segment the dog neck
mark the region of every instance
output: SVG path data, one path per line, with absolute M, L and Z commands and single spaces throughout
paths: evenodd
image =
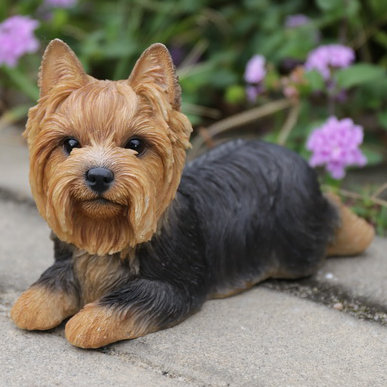
M 139 263 L 134 254 L 127 253 L 123 260 L 121 253 L 101 256 L 90 254 L 83 250 L 75 249 L 73 256 L 73 269 L 80 285 L 81 302 L 84 304 L 95 301 L 116 288 L 128 282 L 139 274 Z
M 112 289 L 113 283 L 115 287 L 122 283 L 122 284 L 139 275 L 140 267 L 139 262 L 136 256 L 135 248 L 128 248 L 119 253 L 108 255 L 99 256 L 78 248 L 74 245 L 63 242 L 52 233 L 51 238 L 54 244 L 55 261 L 66 261 L 70 260 L 73 267 L 73 271 L 79 288 L 80 300 L 82 305 L 96 300 Z

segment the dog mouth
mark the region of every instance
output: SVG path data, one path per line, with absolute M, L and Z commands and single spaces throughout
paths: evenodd
M 80 206 L 83 212 L 87 215 L 94 218 L 106 218 L 118 215 L 122 212 L 123 208 L 122 204 L 116 202 L 106 198 L 102 197 L 95 197 L 97 198 L 87 199 L 80 202 Z
M 120 204 L 113 201 L 105 198 L 103 197 L 96 197 L 98 198 L 89 199 L 84 201 L 84 203 L 90 203 L 98 205 L 113 205 L 120 206 Z

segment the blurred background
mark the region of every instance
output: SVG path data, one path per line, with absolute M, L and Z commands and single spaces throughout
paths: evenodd
M 387 0 L 288 0 L 284 1 L 262 0 L 165 0 L 161 1 L 149 0 L 0 0 L 0 142 L 5 128 L 15 126 L 22 132 L 28 110 L 38 99 L 37 76 L 43 50 L 51 39 L 59 38 L 68 43 L 78 56 L 87 72 L 99 79 L 126 79 L 142 51 L 154 42 L 163 42 L 170 51 L 177 69 L 183 91 L 182 109 L 194 126 L 189 160 L 226 139 L 238 137 L 259 138 L 283 145 L 299 153 L 318 171 L 324 190 L 333 190 L 357 212 L 373 223 L 381 236 L 387 232 L 387 179 L 386 156 L 387 134 Z

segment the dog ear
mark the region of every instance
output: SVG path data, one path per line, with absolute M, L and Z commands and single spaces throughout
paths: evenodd
M 129 78 L 129 82 L 131 86 L 135 91 L 144 83 L 152 83 L 158 85 L 166 95 L 168 101 L 174 109 L 179 110 L 180 108 L 181 89 L 178 80 L 173 62 L 168 50 L 162 43 L 157 43 L 152 45 L 147 49 L 143 53 L 137 61 Z
M 75 54 L 70 48 L 69 46 L 59 39 L 55 39 L 50 42 L 44 53 L 40 69 L 39 77 L 40 97 L 45 96 L 55 85 L 67 83 L 73 87 L 78 88 L 84 85 L 88 82 L 88 76 L 84 71 L 81 64 Z

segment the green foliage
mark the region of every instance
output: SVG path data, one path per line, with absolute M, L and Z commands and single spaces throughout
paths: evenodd
M 378 115 L 378 119 L 379 123 L 383 129 L 387 131 L 387 111 L 383 111 L 385 112 L 380 112 Z
M 380 164 L 383 160 L 383 156 L 381 151 L 377 148 L 373 148 L 372 146 L 368 145 L 364 145 L 362 148 L 363 152 L 367 159 L 367 165 L 372 166 L 370 165 L 375 165 Z
M 123 0 L 111 2 L 104 0 L 80 0 L 73 8 L 47 11 L 39 0 L 2 0 L 0 8 L 0 20 L 12 14 L 25 14 L 40 20 L 41 24 L 37 34 L 42 43 L 42 48 L 53 38 L 61 38 L 70 44 L 81 60 L 87 71 L 99 78 L 121 79 L 126 78 L 140 53 L 152 43 L 158 41 L 164 43 L 172 50 L 180 50 L 183 58 L 178 67 L 184 89 L 183 97 L 193 103 L 219 108 L 218 103 L 224 97 L 228 103 L 240 104 L 242 100 L 240 95 L 235 99 L 229 92 L 235 86 L 243 87 L 243 75 L 245 66 L 249 58 L 258 53 L 265 56 L 269 62 L 278 68 L 284 60 L 291 58 L 303 61 L 311 50 L 321 43 L 338 40 L 344 22 L 348 43 L 368 36 L 362 47 L 372 41 L 385 48 L 386 36 L 381 27 L 370 33 L 365 34 L 357 27 L 370 25 L 382 27 L 387 15 L 385 0 L 371 0 L 366 8 L 357 0 L 338 1 L 334 0 L 316 0 L 312 3 L 299 0 L 290 0 L 283 2 L 264 0 L 245 0 L 236 3 L 229 0 L 182 0 L 177 2 L 173 0 Z M 363 63 L 337 73 L 339 86 L 352 87 L 367 83 L 382 76 L 381 66 Z M 306 75 L 308 85 L 300 86 L 302 95 L 324 89 L 323 80 L 315 71 Z M 300 13 L 308 15 L 311 22 L 296 28 L 288 28 L 284 26 L 286 16 Z M 35 75 L 39 64 L 39 55 L 29 55 L 20 62 L 20 70 Z M 271 71 L 268 88 L 276 95 L 282 93 L 278 89 L 279 77 L 277 72 Z M 381 63 L 387 59 L 382 52 Z M 6 81 L 6 87 L 11 85 L 12 81 Z M 33 93 L 29 91 L 27 95 L 32 97 Z
M 325 84 L 324 80 L 322 76 L 318 71 L 314 70 L 306 72 L 305 77 L 310 91 L 319 91 L 324 90 L 325 86 Z
M 335 192 L 340 196 L 342 201 L 347 205 L 358 215 L 366 219 L 369 223 L 373 225 L 378 235 L 386 237 L 387 235 L 387 202 L 374 197 L 373 193 L 377 191 L 379 187 L 370 185 L 360 188 L 360 192 L 354 195 L 351 191 L 339 190 Z
M 229 86 L 226 90 L 225 97 L 226 102 L 227 102 L 231 104 L 238 104 L 244 102 L 245 98 L 245 93 L 244 88 L 238 85 L 231 85 L 233 86 Z
M 355 64 L 347 68 L 340 69 L 336 73 L 336 78 L 338 86 L 342 88 L 346 89 L 376 80 L 377 81 L 383 80 L 386 75 L 386 71 L 381 67 L 365 63 L 361 63 L 359 64 Z

